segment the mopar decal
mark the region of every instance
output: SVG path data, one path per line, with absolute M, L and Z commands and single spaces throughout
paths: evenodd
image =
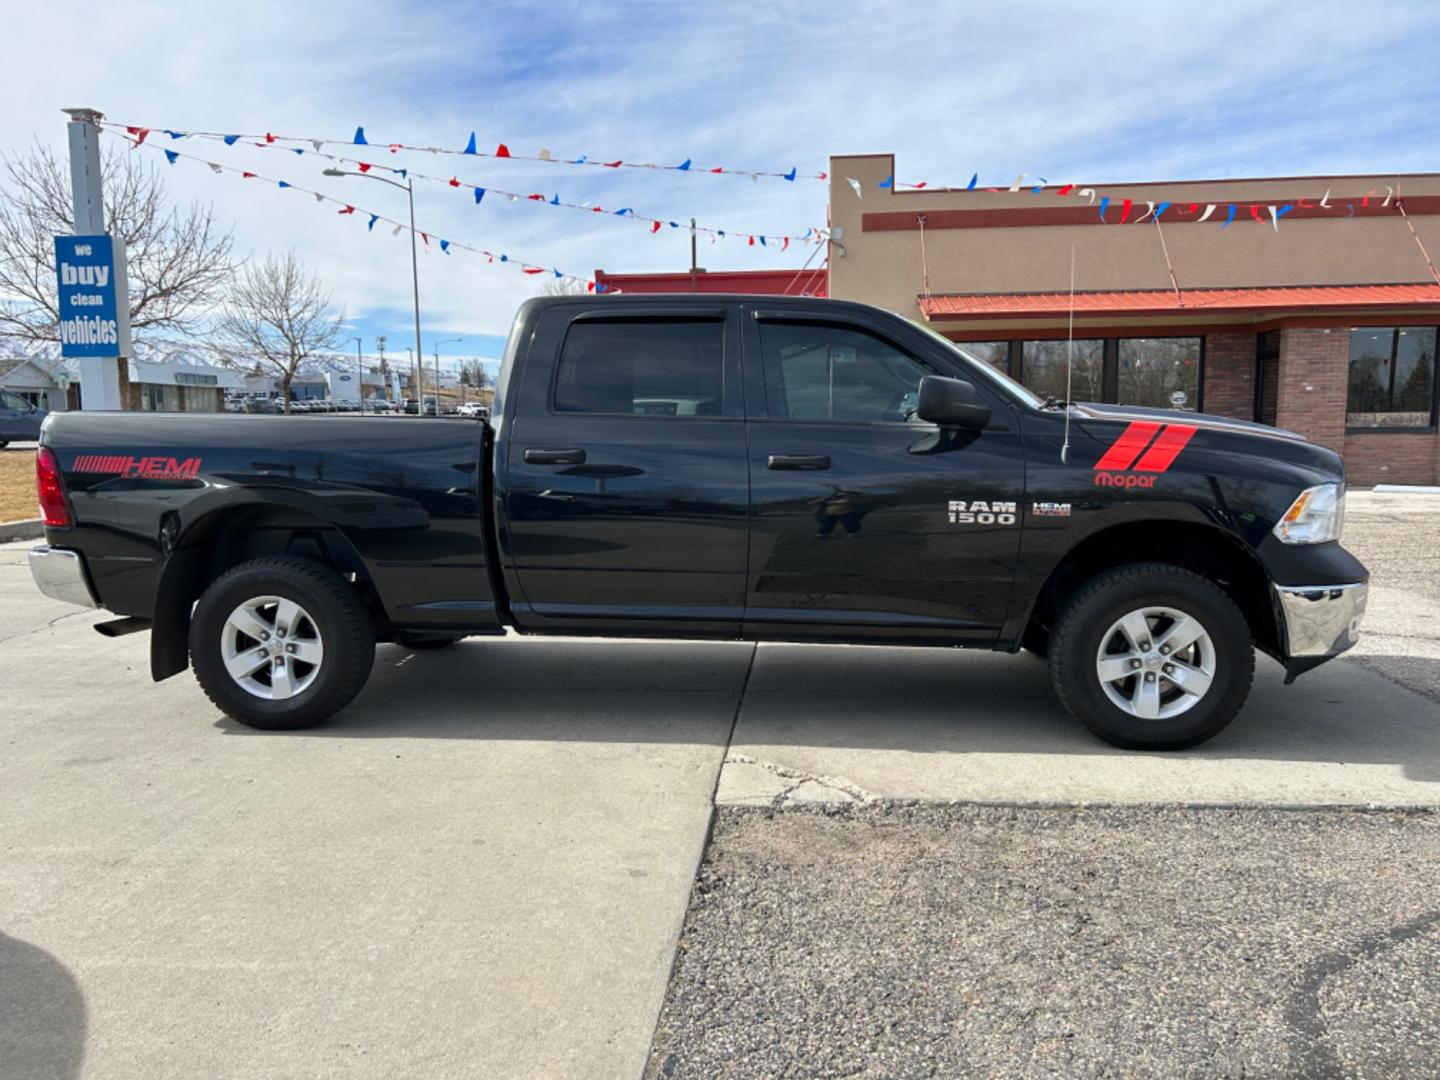
M 179 459 L 173 457 L 149 456 L 81 454 L 77 456 L 70 467 L 70 471 L 78 473 L 99 473 L 116 474 L 122 477 L 152 480 L 192 480 L 198 477 L 203 460 L 198 457 Z
M 1166 472 L 1197 431 L 1197 427 L 1186 424 L 1166 424 L 1150 421 L 1132 421 L 1094 465 L 1094 484 L 1099 487 L 1150 488 L 1154 486 L 1156 475 Z
M 972 501 L 950 501 L 947 506 L 950 524 L 988 524 L 1013 525 L 1016 521 L 1017 504 L 1012 501 L 997 501 L 976 500 Z

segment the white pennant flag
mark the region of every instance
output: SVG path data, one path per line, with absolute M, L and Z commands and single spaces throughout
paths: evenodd
M 1024 173 L 1018 175 L 1009 189 L 1010 192 L 1018 192 L 1024 180 Z
M 1322 208 L 1328 209 L 1329 205 L 1330 189 L 1327 189 L 1324 195 L 1318 205 Z
M 541 161 L 551 161 L 552 157 L 551 152 L 547 149 L 542 148 L 539 152 L 538 156 Z
M 207 162 L 207 163 L 214 173 L 219 174 L 222 172 L 222 167 L 215 163 L 211 162 Z
M 323 141 L 318 139 L 312 139 L 312 145 L 317 152 L 323 150 Z
M 1212 216 L 1217 207 L 1217 204 L 1208 204 L 1202 215 L 1197 219 L 1197 223 L 1202 223 Z
M 1086 188 L 1081 190 L 1076 193 L 1080 197 L 1088 196 L 1090 205 L 1094 205 L 1096 198 L 1096 193 L 1094 189 Z
M 1153 214 L 1155 207 L 1154 201 L 1147 200 L 1148 210 L 1138 218 L 1136 218 L 1134 223 L 1138 223 Z
M 399 236 L 402 231 L 402 226 L 397 224 L 394 228 L 392 232 L 392 236 Z
M 851 186 L 855 193 L 857 198 L 863 199 L 863 193 L 861 183 L 857 179 L 851 178 L 846 178 L 846 182 Z
M 321 202 L 325 201 L 325 196 L 318 192 L 313 194 L 317 202 Z

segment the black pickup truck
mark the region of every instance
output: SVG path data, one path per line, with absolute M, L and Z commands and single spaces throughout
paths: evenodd
M 1344 487 L 1339 456 L 1284 430 L 1200 414 L 1042 400 L 938 335 L 895 315 L 852 303 L 798 298 L 675 295 L 535 299 L 521 307 L 504 353 L 490 423 L 402 417 L 56 413 L 45 422 L 36 467 L 48 542 L 30 555 L 35 580 L 47 595 L 116 612 L 102 633 L 150 629 L 152 677 L 163 680 L 193 665 L 202 688 L 222 711 L 255 728 L 296 728 L 326 719 L 361 691 L 379 641 L 420 649 L 503 632 L 978 647 L 1045 654 L 1060 701 L 1098 736 L 1128 748 L 1182 748 L 1212 737 L 1239 711 L 1251 684 L 1256 647 L 1283 663 L 1288 680 L 1352 646 L 1367 594 L 1367 570 L 1340 545 Z

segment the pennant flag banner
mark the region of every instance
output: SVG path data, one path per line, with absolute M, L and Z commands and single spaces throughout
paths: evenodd
M 290 182 L 215 162 L 190 154 L 157 147 L 171 164 L 183 160 L 207 166 L 214 173 L 229 173 L 244 179 L 261 179 L 276 185 L 277 190 L 289 189 L 311 195 L 319 204 L 330 203 L 340 208 L 335 212 L 342 216 L 367 215 L 366 230 L 372 232 L 377 221 L 393 226 L 392 235 L 398 236 L 411 227 L 374 211 L 335 198 Z M 517 264 L 528 274 L 550 273 L 557 279 L 574 281 L 585 285 L 587 291 L 607 291 L 590 278 L 565 273 L 557 269 L 522 262 Z M 492 263 L 498 259 L 501 263 L 512 262 L 508 255 L 493 253 L 485 249 L 446 239 L 439 239 L 438 244 L 442 253 L 449 255 L 453 248 L 484 256 Z M 430 234 L 417 228 L 413 230 L 429 248 Z M 129 139 L 133 148 L 141 146 L 142 141 Z
M 453 189 L 471 189 L 476 204 L 480 203 L 487 191 L 504 196 L 513 201 L 537 202 L 556 208 L 604 214 L 604 208 L 587 203 L 582 204 L 562 200 L 557 192 L 549 196 L 539 193 L 523 194 L 461 180 L 458 176 L 440 177 L 370 161 L 315 150 L 312 155 L 323 160 L 352 167 L 362 173 L 383 172 L 404 177 L 411 176 L 430 183 L 441 184 Z M 647 226 L 652 235 L 659 232 L 662 225 L 676 225 L 671 221 L 637 213 L 630 206 L 612 211 L 612 216 L 627 217 Z M 697 224 L 695 232 L 722 239 L 729 233 L 735 236 L 750 235 L 750 230 L 725 229 Z M 252 140 L 251 145 L 261 149 L 290 149 L 276 144 L 282 137 L 276 135 L 271 141 Z M 786 239 L 800 243 L 807 238 L 801 234 L 765 234 L 775 239 Z M 359 130 L 354 145 L 368 145 L 362 142 L 364 132 Z M 101 121 L 101 127 L 119 128 L 123 125 Z M 236 145 L 227 139 L 227 145 Z

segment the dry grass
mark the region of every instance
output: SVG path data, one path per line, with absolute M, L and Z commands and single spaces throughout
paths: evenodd
M 35 450 L 0 450 L 0 522 L 37 518 L 38 512 L 35 484 Z

